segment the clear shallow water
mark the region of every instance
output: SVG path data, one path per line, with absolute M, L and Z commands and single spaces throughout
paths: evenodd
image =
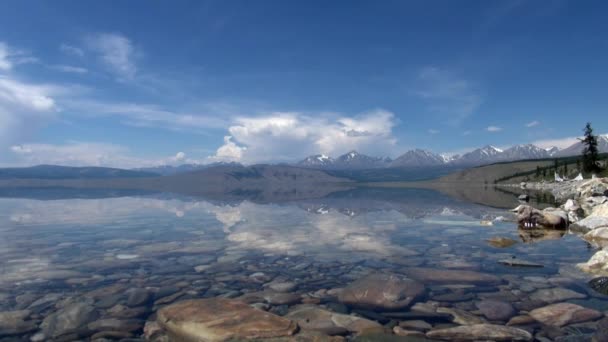
M 587 288 L 585 282 L 589 277 L 576 271 L 574 264 L 588 260 L 594 251 L 580 238 L 569 234 L 518 231 L 514 223 L 497 221 L 491 226 L 482 225 L 481 221 L 507 215 L 505 210 L 457 200 L 431 190 L 397 189 L 360 189 L 335 193 L 323 198 L 259 203 L 246 199 L 214 200 L 165 194 L 135 195 L 93 193 L 89 194 L 29 192 L 0 199 L 0 311 L 28 309 L 31 328 L 10 338 L 28 340 L 38 332 L 43 319 L 70 303 L 82 302 L 95 308 L 93 321 L 109 317 L 132 320 L 137 328 L 129 327 L 123 336 L 141 336 L 144 322 L 161 306 L 181 299 L 219 296 L 234 297 L 266 289 L 271 282 L 293 282 L 296 286 L 291 292 L 305 295 L 343 287 L 371 272 L 388 272 L 408 275 L 412 269 L 465 270 L 498 275 L 502 283 L 489 286 L 456 280 L 438 283 L 423 279 L 428 293 L 422 301 L 436 301 L 450 307 L 476 312 L 475 302 L 485 298 L 497 298 L 510 303 L 521 313 L 529 310 L 530 295 L 542 288 L 562 287 L 578 292 L 582 296 L 568 301 L 603 311 L 608 310 L 608 300 Z M 140 308 L 137 313 L 116 313 L 125 307 L 128 288 L 145 288 L 153 295 L 145 303 L 130 306 Z M 518 268 L 502 265 L 497 261 L 513 257 L 541 264 L 543 268 Z M 508 248 L 492 247 L 486 240 L 497 236 L 510 238 L 519 242 Z M 89 338 L 103 329 L 89 327 L 63 336 Z M 270 311 L 282 315 L 289 310 L 289 305 L 265 303 Z

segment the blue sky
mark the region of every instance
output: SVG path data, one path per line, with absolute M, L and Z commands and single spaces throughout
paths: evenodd
M 487 144 L 506 146 L 519 143 L 565 146 L 579 136 L 586 121 L 591 121 L 597 133 L 607 133 L 608 39 L 607 3 L 600 1 L 214 1 L 183 1 L 161 2 L 139 1 L 58 1 L 46 2 L 21 0 L 0 2 L 0 165 L 28 165 L 42 163 L 131 167 L 225 160 L 246 162 L 292 161 L 314 153 L 337 155 L 355 149 L 367 154 L 396 156 L 415 146 L 438 152 L 460 152 Z

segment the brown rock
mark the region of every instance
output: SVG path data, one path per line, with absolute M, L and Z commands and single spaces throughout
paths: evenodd
M 414 280 L 395 274 L 382 274 L 378 273 L 369 275 L 352 283 L 341 291 L 338 298 L 340 302 L 351 306 L 373 310 L 398 310 L 407 307 L 417 298 L 422 296 L 425 292 L 424 285 Z
M 517 313 L 511 304 L 503 301 L 493 300 L 483 300 L 476 303 L 476 306 L 486 318 L 492 321 L 506 321 Z
M 292 309 L 285 317 L 286 318 L 296 321 L 301 328 L 307 330 L 312 330 L 322 332 L 329 335 L 339 335 L 347 332 L 358 333 L 368 330 L 382 327 L 379 323 L 366 319 L 360 317 L 337 313 L 329 311 L 313 305 L 300 305 Z
M 169 332 L 174 338 L 189 341 L 225 341 L 231 339 L 257 339 L 291 336 L 297 331 L 297 324 L 289 320 L 270 313 L 255 309 L 240 301 L 223 298 L 211 298 L 207 299 L 187 300 L 170 305 L 159 310 L 157 320 L 161 326 Z
M 516 328 L 498 325 L 488 324 L 475 324 L 477 325 L 463 326 L 427 331 L 426 337 L 433 339 L 469 341 L 485 340 L 492 341 L 532 341 L 532 335 L 528 332 L 524 330 Z
M 517 241 L 510 238 L 502 237 L 493 237 L 487 240 L 486 241 L 492 246 L 498 248 L 505 248 L 510 247 L 515 244 L 517 243 Z
M 547 325 L 560 327 L 564 325 L 589 321 L 597 319 L 603 316 L 601 312 L 583 307 L 575 304 L 567 303 L 558 303 L 535 309 L 530 312 L 529 315 L 539 322 Z
M 399 326 L 394 326 L 393 331 L 396 335 L 400 336 L 419 337 L 423 338 L 426 336 L 423 332 L 412 330 L 408 330 L 404 329 Z

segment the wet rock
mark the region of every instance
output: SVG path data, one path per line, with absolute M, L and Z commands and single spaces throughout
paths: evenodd
M 526 325 L 531 324 L 536 322 L 537 321 L 533 318 L 527 315 L 518 315 L 520 316 L 515 316 L 510 319 L 507 324 L 507 326 L 522 325 Z
M 47 294 L 31 303 L 27 308 L 33 312 L 37 312 L 35 313 L 41 312 L 49 308 L 62 298 L 62 294 L 50 293 L 52 294 Z
M 579 293 L 569 289 L 558 287 L 559 288 L 541 289 L 536 291 L 529 296 L 531 300 L 541 301 L 547 303 L 551 303 L 562 302 L 571 299 L 582 299 L 587 297 L 586 295 Z
M 399 323 L 399 327 L 409 330 L 426 331 L 430 330 L 432 327 L 432 325 L 422 320 L 406 320 L 408 321 L 403 321 Z
M 267 287 L 274 291 L 279 292 L 281 292 L 285 293 L 294 291 L 297 287 L 297 284 L 296 284 L 292 282 L 277 282 L 275 283 L 271 283 L 267 284 Z
M 144 316 L 148 313 L 149 309 L 146 307 L 137 307 L 131 308 L 121 304 L 119 304 L 106 311 L 107 315 L 113 318 L 139 318 Z
M 268 292 L 263 294 L 264 300 L 270 304 L 275 305 L 291 305 L 296 304 L 301 302 L 301 296 L 297 294 L 291 293 Z
M 474 271 L 464 270 L 449 270 L 426 268 L 417 268 L 408 268 L 404 269 L 404 273 L 410 277 L 425 283 L 439 283 L 450 284 L 465 283 L 485 285 L 497 284 L 501 283 L 501 279 L 493 275 Z
M 296 321 L 301 329 L 319 331 L 329 335 L 341 335 L 348 332 L 355 333 L 359 333 L 368 329 L 380 328 L 382 327 L 379 323 L 359 317 L 332 312 L 315 306 L 307 305 L 302 305 L 294 307 L 285 317 L 294 321 Z
M 608 317 L 606 317 L 602 319 L 597 323 L 597 329 L 592 338 L 592 342 L 597 342 L 608 341 Z
M 237 300 L 218 298 L 211 298 L 207 299 L 189 300 L 176 303 L 160 309 L 157 313 L 157 322 L 176 339 L 200 341 L 223 341 L 231 339 L 258 339 L 291 336 L 297 331 L 297 324 L 287 319 L 263 311 L 257 310 L 244 303 Z
M 586 241 L 591 242 L 592 244 L 603 248 L 608 246 L 608 227 L 601 227 L 590 231 L 586 233 L 583 237 Z
M 595 216 L 591 215 L 573 224 L 571 229 L 574 229 L 580 231 L 590 231 L 599 228 L 604 227 L 608 227 L 608 217 L 604 216 Z
M 581 263 L 577 264 L 578 268 L 585 272 L 597 274 L 608 274 L 608 250 L 604 249 L 597 252 L 585 263 Z
M 6 336 L 23 334 L 30 331 L 36 330 L 37 326 L 34 321 L 24 321 L 32 313 L 28 310 L 19 310 L 17 311 L 12 311 L 0 312 L 0 337 Z
M 445 307 L 441 307 L 437 309 L 437 313 L 442 313 L 451 315 L 453 317 L 452 322 L 461 325 L 472 325 L 486 323 L 484 319 L 481 318 L 466 311 L 458 309 Z
M 590 288 L 599 293 L 606 295 L 608 295 L 608 277 L 596 277 L 589 281 L 588 284 Z
M 120 331 L 103 331 L 95 333 L 91 337 L 91 341 L 112 341 L 119 340 L 123 342 L 127 339 L 128 339 L 134 336 L 132 334 L 128 332 Z
M 517 213 L 517 217 L 518 225 L 523 228 L 537 228 L 566 229 L 568 225 L 567 217 L 567 213 L 560 210 L 549 210 L 545 209 L 541 211 L 528 205 L 522 204 L 512 210 L 512 211 Z
M 148 303 L 151 299 L 151 294 L 148 290 L 141 288 L 134 288 L 127 291 L 127 296 L 126 305 L 130 307 L 135 307 L 144 305 Z
M 487 243 L 490 245 L 497 248 L 506 248 L 510 247 L 515 244 L 517 244 L 517 241 L 513 239 L 504 237 L 493 237 L 485 241 L 489 242 Z
M 553 304 L 533 310 L 528 314 L 536 320 L 547 325 L 560 327 L 569 324 L 591 321 L 599 318 L 603 316 L 601 312 L 583 307 L 575 304 L 567 303 L 560 303 L 556 304 Z
M 400 336 L 413 337 L 417 337 L 422 338 L 426 337 L 425 333 L 420 331 L 412 330 L 407 330 L 399 326 L 397 326 L 393 327 L 393 329 L 394 334 Z
M 413 301 L 425 294 L 425 289 L 422 284 L 414 280 L 399 275 L 391 274 L 383 274 L 377 273 L 366 276 L 352 283 L 341 291 L 338 297 L 339 301 L 347 305 L 355 307 L 373 310 L 382 310 L 386 311 L 402 309 L 409 306 Z
M 510 258 L 512 259 L 503 259 L 498 261 L 498 263 L 509 266 L 514 267 L 537 267 L 539 268 L 544 266 L 541 264 L 536 263 L 520 259 L 514 258 Z
M 492 341 L 532 341 L 532 335 L 526 331 L 518 328 L 489 324 L 477 324 L 475 325 L 463 326 L 451 328 L 434 330 L 427 332 L 426 336 L 433 339 L 471 341 L 485 340 Z
M 488 319 L 492 321 L 506 321 L 517 313 L 511 304 L 503 301 L 491 300 L 483 300 L 476 303 L 476 306 L 484 316 Z
M 115 331 L 134 332 L 142 329 L 144 324 L 143 321 L 137 320 L 123 320 L 112 318 L 105 318 L 89 323 L 87 326 L 90 330 L 99 332 L 100 331 Z
M 63 335 L 75 332 L 84 327 L 90 322 L 97 318 L 98 314 L 94 307 L 86 303 L 74 303 L 46 317 L 41 324 L 40 327 L 47 338 L 56 338 Z

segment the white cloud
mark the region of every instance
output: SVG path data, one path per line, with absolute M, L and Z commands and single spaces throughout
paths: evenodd
M 154 159 L 145 159 L 132 156 L 128 148 L 120 145 L 97 142 L 84 142 L 72 141 L 64 144 L 25 144 L 12 146 L 10 150 L 18 162 L 17 165 L 27 165 L 50 164 L 72 166 L 97 166 L 127 168 L 145 167 L 163 165 L 177 165 L 185 163 L 200 163 L 199 161 L 187 158 L 185 152 L 179 152 L 172 156 L 166 158 Z
M 428 132 L 430 134 L 436 134 L 440 133 L 440 131 L 435 129 L 429 129 Z
M 535 120 L 533 121 L 532 121 L 526 124 L 525 126 L 529 128 L 534 127 L 539 125 L 540 123 L 540 122 Z
M 577 137 L 564 137 L 566 138 L 550 139 L 545 139 L 534 141 L 531 143 L 537 146 L 542 148 L 546 148 L 557 147 L 561 149 L 566 148 L 570 146 L 579 141 Z
M 135 76 L 137 69 L 134 60 L 136 51 L 133 45 L 129 39 L 121 34 L 111 33 L 100 33 L 87 38 L 87 45 L 95 52 L 99 54 L 101 60 L 108 70 L 115 74 L 122 79 L 131 79 Z
M 59 71 L 69 73 L 83 74 L 88 72 L 88 69 L 80 67 L 73 66 L 67 65 L 54 65 L 49 68 Z
M 12 68 L 12 64 L 9 60 L 9 49 L 6 43 L 2 42 L 0 42 L 0 70 L 9 70 Z
M 224 136 L 224 145 L 220 146 L 217 150 L 215 155 L 209 158 L 210 160 L 215 161 L 237 161 L 241 160 L 243 156 L 243 152 L 247 151 L 247 147 L 239 146 L 233 141 L 231 136 Z
M 66 44 L 61 44 L 59 48 L 61 52 L 66 53 L 64 54 L 72 55 L 80 57 L 84 57 L 84 52 L 81 48 Z
M 224 113 L 218 113 L 201 104 L 201 109 L 190 113 L 171 111 L 155 105 L 134 103 L 112 103 L 93 100 L 78 100 L 64 99 L 61 105 L 71 112 L 92 116 L 120 116 L 125 118 L 123 123 L 138 127 L 155 127 L 179 131 L 191 131 L 198 132 L 205 131 L 211 128 L 225 128 L 229 123 L 228 119 L 222 117 Z
M 502 131 L 502 128 L 497 126 L 489 126 L 485 129 L 489 132 L 497 132 Z
M 314 117 L 294 112 L 276 112 L 265 116 L 255 117 L 243 117 L 236 119 L 235 123 L 229 127 L 230 136 L 224 139 L 224 145 L 219 148 L 213 159 L 223 159 L 238 160 L 247 163 L 273 161 L 290 161 L 307 155 L 319 153 L 334 155 L 340 154 L 355 149 L 363 153 L 378 155 L 385 155 L 393 151 L 396 141 L 392 133 L 392 129 L 395 125 L 394 115 L 390 112 L 383 110 L 378 110 L 351 117 L 335 115 L 331 118 L 318 115 Z
M 453 124 L 457 124 L 465 118 L 473 114 L 482 103 L 482 99 L 471 82 L 465 79 L 461 78 L 449 71 L 435 67 L 425 67 L 419 72 L 418 76 L 417 89 L 414 93 L 426 101 L 430 110 L 437 113 L 447 116 L 446 123 Z

